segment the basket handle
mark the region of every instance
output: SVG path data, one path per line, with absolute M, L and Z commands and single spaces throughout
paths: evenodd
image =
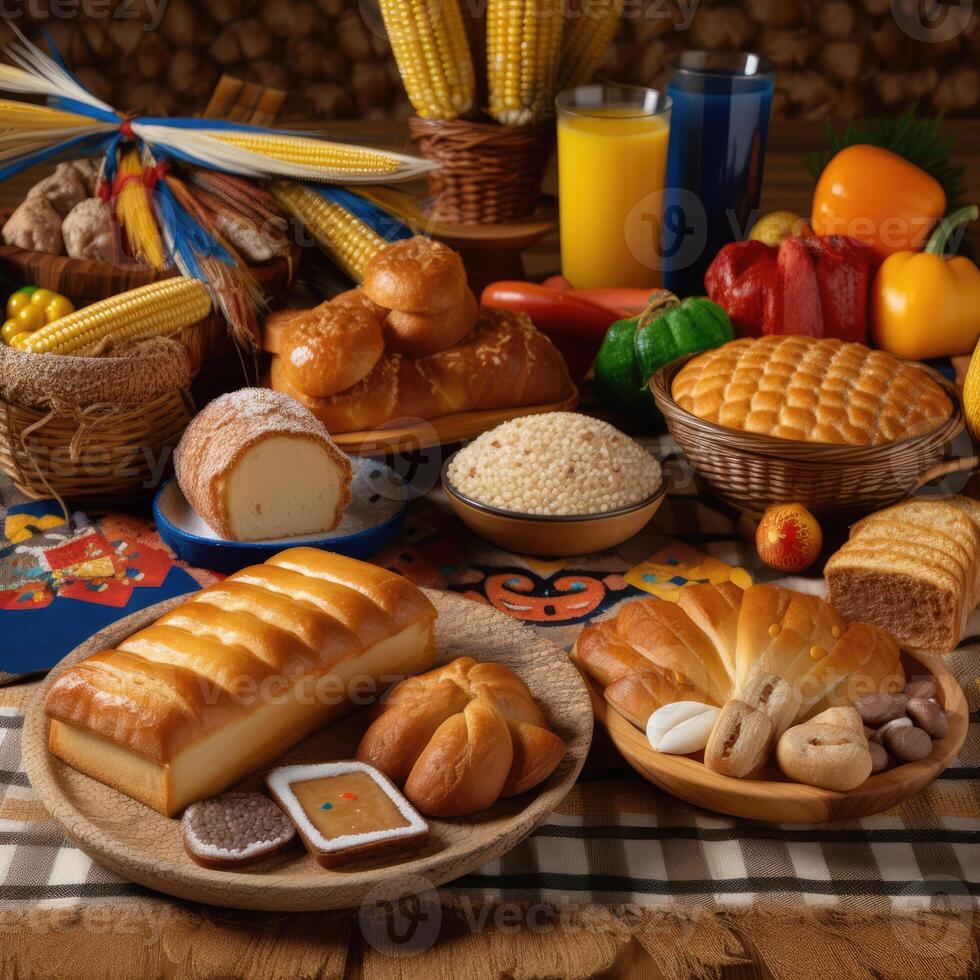
M 925 485 L 944 476 L 956 473 L 976 470 L 980 465 L 980 456 L 974 455 L 951 460 L 933 467 L 921 474 L 912 492 L 919 489 Z

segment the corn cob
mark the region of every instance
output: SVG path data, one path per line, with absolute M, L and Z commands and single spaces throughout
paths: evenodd
M 318 243 L 345 272 L 357 281 L 361 281 L 364 264 L 386 246 L 387 242 L 370 227 L 341 206 L 294 182 L 280 181 L 273 184 L 272 191 L 277 200 L 299 220 Z
M 471 54 L 458 0 L 380 0 L 380 6 L 390 44 L 410 101 L 418 115 L 425 118 L 450 120 L 466 114 L 472 109 L 475 98 L 475 76 Z
M 266 155 L 284 163 L 315 167 L 353 174 L 375 174 L 382 176 L 398 171 L 401 165 L 397 159 L 385 154 L 362 147 L 311 138 L 273 134 L 257 134 L 234 131 L 219 131 L 207 130 L 206 135 L 215 139 L 255 153 Z
M 487 71 L 490 114 L 501 123 L 511 125 L 525 124 L 543 119 L 552 114 L 556 87 L 563 26 L 562 0 L 488 0 L 486 17 L 487 29 Z
M 185 277 L 174 277 L 155 282 L 108 298 L 60 318 L 30 334 L 22 349 L 28 352 L 67 354 L 108 338 L 117 343 L 127 339 L 171 334 L 204 320 L 211 311 L 211 299 L 205 286 L 198 280 Z
M 583 3 L 575 18 L 568 17 L 563 36 L 559 71 L 558 90 L 587 84 L 591 82 L 618 28 L 625 0 L 591 0 L 589 4 Z
M 149 192 L 143 181 L 144 168 L 139 152 L 134 149 L 122 154 L 119 164 L 118 173 L 121 178 L 129 178 L 118 193 L 117 202 L 117 213 L 133 255 L 155 269 L 162 270 L 166 265 L 162 241 L 156 219 L 150 203 Z

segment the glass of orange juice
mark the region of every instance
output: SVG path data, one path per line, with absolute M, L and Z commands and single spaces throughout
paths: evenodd
M 576 288 L 660 286 L 660 240 L 671 107 L 671 100 L 664 94 L 649 88 L 618 85 L 589 85 L 562 91 L 556 99 L 561 253 L 562 274 Z

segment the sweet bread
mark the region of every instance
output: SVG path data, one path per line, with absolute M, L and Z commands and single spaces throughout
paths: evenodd
M 347 685 L 370 678 L 379 686 L 395 677 L 426 670 L 433 665 L 435 609 L 424 594 L 401 576 L 369 564 L 314 549 L 298 548 L 282 552 L 264 564 L 247 568 L 202 591 L 120 643 L 116 649 L 99 652 L 65 671 L 50 688 L 44 706 L 50 721 L 49 750 L 72 767 L 171 817 L 195 801 L 218 794 L 352 708 Z
M 337 526 L 349 501 L 352 469 L 349 459 L 335 446 L 324 427 L 308 410 L 285 394 L 260 388 L 239 390 L 216 398 L 189 423 L 174 454 L 177 483 L 195 512 L 224 540 L 273 540 L 330 531 Z
M 444 313 L 424 315 L 393 310 L 388 313 L 384 323 L 384 332 L 387 350 L 410 358 L 418 358 L 452 348 L 459 343 L 472 331 L 478 316 L 478 303 L 471 290 L 466 286 L 459 302 Z
M 424 236 L 416 236 L 389 245 L 370 259 L 363 270 L 363 291 L 370 300 L 384 308 L 409 313 L 428 315 L 444 313 L 458 304 L 466 287 L 466 279 L 461 257 L 448 246 Z
M 281 335 L 279 343 L 283 375 L 291 385 L 316 397 L 325 397 L 348 389 L 367 376 L 384 353 L 385 347 L 381 323 L 376 313 L 348 301 L 339 304 L 323 304 L 291 322 Z
M 933 431 L 950 418 L 954 408 L 944 389 L 920 366 L 858 344 L 830 338 L 818 339 L 805 336 L 769 336 L 736 340 L 692 358 L 675 376 L 671 393 L 678 406 L 696 417 L 728 428 L 797 441 L 865 446 L 877 446 Z
M 404 790 L 407 798 L 423 813 L 435 816 L 458 816 L 486 809 L 500 797 L 522 793 L 548 778 L 565 754 L 564 744 L 549 728 L 525 684 L 509 668 L 464 657 L 431 672 L 402 682 L 392 690 L 380 707 L 380 715 L 365 732 L 355 757 L 376 767 Z

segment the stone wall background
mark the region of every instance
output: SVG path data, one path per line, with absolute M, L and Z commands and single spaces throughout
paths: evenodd
M 24 29 L 43 23 L 81 80 L 98 95 L 119 108 L 154 114 L 192 114 L 201 110 L 222 71 L 289 91 L 282 119 L 404 118 L 410 111 L 372 0 L 4 0 L 5 17 Z M 749 0 L 627 0 L 623 22 L 603 69 L 612 79 L 662 86 L 669 65 L 684 49 L 751 50 L 768 55 L 779 68 L 773 114 L 779 118 L 837 118 L 893 111 L 912 103 L 956 116 L 980 114 L 980 2 L 973 0 Z M 460 0 L 478 17 L 485 0 Z M 591 0 L 565 0 L 569 10 L 577 11 Z

